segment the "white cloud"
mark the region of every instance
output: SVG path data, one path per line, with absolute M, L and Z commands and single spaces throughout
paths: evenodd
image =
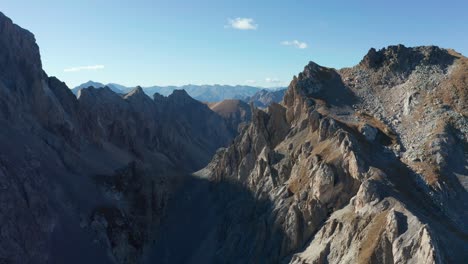
M 85 66 L 73 67 L 64 69 L 64 72 L 77 72 L 85 70 L 99 70 L 104 69 L 104 65 L 88 65 L 90 66 Z
M 243 18 L 237 17 L 239 18 L 232 19 L 228 19 L 228 21 L 229 25 L 225 26 L 228 28 L 232 28 L 242 30 L 255 30 L 259 27 L 258 26 L 252 18 Z
M 268 77 L 264 79 L 267 83 L 278 84 L 282 82 L 277 78 L 272 78 Z
M 246 80 L 245 83 L 250 84 L 255 84 L 256 82 L 256 80 Z
M 291 40 L 293 41 L 285 41 L 281 42 L 281 45 L 289 46 L 293 46 L 300 49 L 306 49 L 308 47 L 307 43 L 296 40 Z

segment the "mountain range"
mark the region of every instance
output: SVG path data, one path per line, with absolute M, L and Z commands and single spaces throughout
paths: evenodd
M 175 90 L 184 90 L 192 97 L 203 102 L 219 102 L 228 99 L 239 99 L 249 97 L 265 88 L 238 85 L 234 86 L 224 85 L 185 85 L 183 86 L 160 86 L 142 87 L 143 91 L 150 96 L 152 96 L 156 93 L 167 96 Z M 133 87 L 128 87 L 113 83 L 105 84 L 93 81 L 89 81 L 72 89 L 73 94 L 77 94 L 79 90 L 90 87 L 99 88 L 107 86 L 114 92 L 123 94 L 127 93 L 133 89 Z
M 204 104 L 185 90 L 174 89 L 166 96 L 158 92 L 151 95 L 140 86 L 125 92 L 122 87 L 85 88 L 73 93 L 62 81 L 45 73 L 34 35 L 0 13 L 0 200 L 0 263 L 354 263 L 465 263 L 468 253 L 468 58 L 453 50 L 431 46 L 409 47 L 394 45 L 378 50 L 371 48 L 358 64 L 349 68 L 333 69 L 310 62 L 292 80 L 281 101 L 262 108 L 237 100 L 221 100 L 225 95 L 207 96 L 221 102 Z
M 286 89 L 278 89 L 272 90 L 262 89 L 254 94 L 254 95 L 242 98 L 241 99 L 246 102 L 251 103 L 256 107 L 265 108 L 272 104 L 273 103 L 279 103 L 282 101 L 286 91 Z

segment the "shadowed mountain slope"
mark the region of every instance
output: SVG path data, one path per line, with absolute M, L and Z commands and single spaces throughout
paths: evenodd
M 0 242 L 0 262 L 13 263 L 86 263 L 93 261 L 100 263 L 133 263 L 141 258 L 141 252 L 158 230 L 158 224 L 166 209 L 165 205 L 173 189 L 186 174 L 205 166 L 217 149 L 228 144 L 234 135 L 224 120 L 205 105 L 193 99 L 182 91 L 174 91 L 172 95 L 154 100 L 146 95 L 139 87 L 124 95 L 116 94 L 107 87 L 81 89 L 76 98 L 66 85 L 53 77 L 49 77 L 43 72 L 38 47 L 32 34 L 16 25 L 0 12 L 0 121 L 2 128 L 0 135 L 0 221 L 2 225 L 2 238 Z
M 230 126 L 230 129 L 234 131 L 240 131 L 246 125 L 250 122 L 251 118 L 251 107 L 246 103 L 240 100 L 231 99 L 229 100 L 225 100 L 220 102 L 207 104 L 211 109 L 218 114 L 226 120 Z

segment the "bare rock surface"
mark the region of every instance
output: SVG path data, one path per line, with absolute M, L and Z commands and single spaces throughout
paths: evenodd
M 220 233 L 230 234 L 236 230 L 247 230 L 253 226 L 262 233 L 250 240 L 251 248 L 241 257 L 244 263 L 461 263 L 467 256 L 467 199 L 466 186 L 467 168 L 466 107 L 459 101 L 466 102 L 467 79 L 459 76 L 466 73 L 466 58 L 452 51 L 433 47 L 407 48 L 399 44 L 379 51 L 371 49 L 360 64 L 352 68 L 338 70 L 322 67 L 312 62 L 292 81 L 286 93 L 283 106 L 254 111 L 251 125 L 239 135 L 231 146 L 216 154 L 211 164 L 196 174 L 216 182 L 230 181 L 237 182 L 249 189 L 256 198 L 270 201 L 269 210 L 253 210 L 255 222 L 235 222 L 220 228 Z M 220 246 L 215 250 L 228 259 L 240 258 L 232 249 Z M 220 238 L 220 245 L 232 243 L 247 236 L 239 234 L 240 238 L 228 236 Z M 239 211 L 244 204 L 238 203 Z

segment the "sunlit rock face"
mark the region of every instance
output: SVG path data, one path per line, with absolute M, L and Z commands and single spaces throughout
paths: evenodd
M 358 66 L 338 70 L 322 67 L 312 62 L 290 83 L 282 105 L 273 105 L 267 109 L 254 111 L 251 124 L 230 146 L 216 155 L 212 162 L 201 174 L 215 181 L 234 181 L 244 186 L 256 197 L 270 201 L 269 209 L 265 211 L 252 209 L 252 213 L 258 221 L 232 223 L 225 232 L 252 228 L 262 230 L 252 238 L 252 250 L 242 260 L 253 263 L 260 258 L 267 263 L 289 262 L 294 263 L 441 263 L 461 261 L 466 255 L 466 239 L 462 237 L 467 233 L 466 217 L 467 133 L 466 106 L 459 104 L 466 101 L 466 79 L 459 76 L 467 73 L 467 59 L 454 51 L 431 47 L 407 48 L 399 44 L 379 51 L 371 49 Z M 234 250 L 222 246 L 223 254 L 236 258 Z M 223 237 L 223 243 L 232 243 L 233 236 Z

